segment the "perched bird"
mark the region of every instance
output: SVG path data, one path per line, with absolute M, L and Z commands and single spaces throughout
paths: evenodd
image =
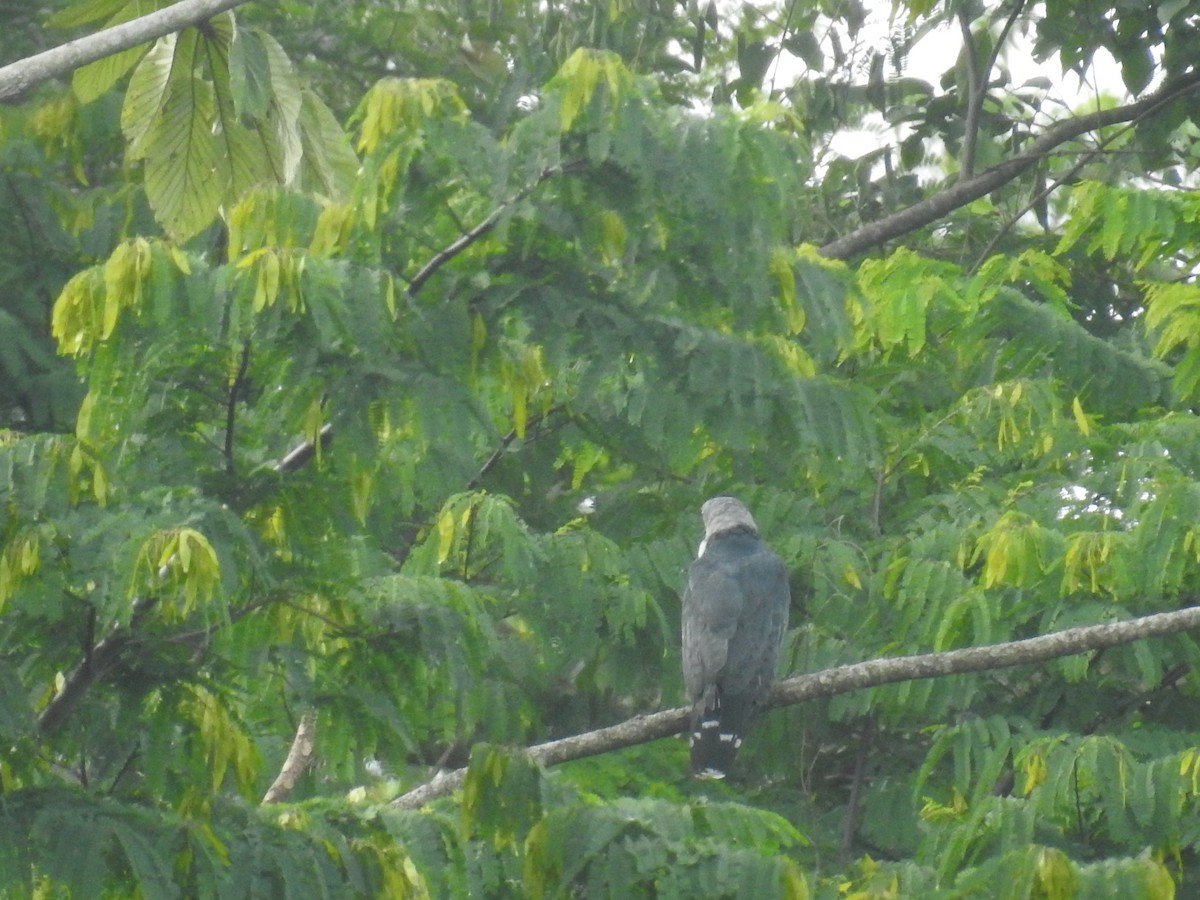
M 725 778 L 750 725 L 764 706 L 775 677 L 779 653 L 787 624 L 790 596 L 786 569 L 780 557 L 760 539 L 756 525 L 746 506 L 737 499 L 723 496 L 707 500 L 700 511 L 706 531 L 695 561 L 690 566 L 683 596 L 682 625 L 683 675 L 692 706 L 690 744 L 692 773 L 699 778 Z

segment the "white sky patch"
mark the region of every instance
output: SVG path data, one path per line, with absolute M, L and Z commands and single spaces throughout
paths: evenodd
M 1033 56 L 1031 34 L 1022 34 L 1019 26 L 1012 29 L 992 71 L 987 76 L 993 82 L 1001 69 L 1008 72 L 1007 85 L 998 90 L 1011 90 L 1039 79 L 1046 79 L 1051 87 L 1043 107 L 1044 126 L 1054 117 L 1060 118 L 1085 108 L 1101 96 L 1117 97 L 1124 102 L 1129 99 L 1121 79 L 1119 66 L 1106 50 L 1096 50 L 1086 79 L 1075 73 L 1064 73 L 1055 57 L 1039 63 Z M 920 38 L 904 59 L 901 73 L 903 77 L 923 80 L 936 87 L 945 72 L 951 68 L 962 52 L 962 36 L 958 23 L 954 20 L 932 28 Z M 877 113 L 866 118 L 863 127 L 839 132 L 833 138 L 828 149 L 835 154 L 855 159 L 886 146 L 897 144 L 907 136 L 907 125 L 890 125 Z M 886 53 L 891 49 L 891 36 L 902 23 L 892 21 L 892 0 L 874 0 L 864 4 L 869 12 L 859 37 L 860 49 L 871 47 Z M 785 86 L 806 72 L 806 64 L 784 49 L 779 54 L 768 77 L 768 83 L 778 87 Z M 889 58 L 885 75 L 890 81 L 898 78 L 895 66 Z M 823 48 L 828 56 L 833 50 L 827 40 Z M 1032 8 L 1035 15 L 1041 15 L 1040 4 Z

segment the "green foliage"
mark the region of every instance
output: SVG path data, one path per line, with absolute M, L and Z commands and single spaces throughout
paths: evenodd
M 701 895 L 717 897 L 751 896 L 807 898 L 807 883 L 795 863 L 777 853 L 798 842 L 799 836 L 783 821 L 773 821 L 770 814 L 748 810 L 738 804 L 686 807 L 654 800 L 624 800 L 605 806 L 586 804 L 564 806 L 536 826 L 527 839 L 525 885 L 532 897 L 559 895 L 574 886 L 590 895 L 687 897 Z M 752 849 L 729 849 L 738 845 Z
M 377 825 L 318 807 L 292 809 L 276 817 L 226 801 L 201 816 L 190 816 L 146 806 L 139 806 L 60 787 L 8 794 L 0 805 L 0 861 L 0 885 L 8 896 L 41 896 L 48 890 L 68 891 L 73 895 L 120 895 L 132 884 L 145 897 L 166 898 L 197 895 L 215 897 L 275 896 L 280 897 L 385 895 L 399 897 L 429 896 L 414 862 L 391 841 L 386 831 Z
M 666 739 L 544 772 L 522 749 L 680 702 L 677 595 L 699 533 L 698 504 L 718 492 L 741 495 L 793 575 L 788 671 L 989 643 L 1176 608 L 1200 587 L 1199 320 L 1192 262 L 1198 206 L 1182 184 L 1199 154 L 1186 97 L 1110 139 L 1110 158 L 1074 146 L 944 220 L 850 263 L 823 259 L 816 247 L 943 190 L 930 165 L 963 166 L 967 90 L 985 85 L 974 137 L 977 168 L 1032 146 L 1049 89 L 967 77 L 959 64 L 936 86 L 904 74 L 906 52 L 925 27 L 962 17 L 986 59 L 1010 12 L 909 3 L 885 52 L 869 48 L 862 8 L 793 4 L 782 17 L 648 2 L 394 6 L 362 0 L 340 5 L 256 4 L 93 64 L 0 110 L 0 778 L 0 895 L 27 896 L 1171 897 L 1200 860 L 1197 641 L 1183 634 L 1030 667 L 895 684 L 770 713 L 748 740 L 729 784 L 691 783 L 682 742 Z M 1105 46 L 1132 90 L 1186 70 L 1196 3 L 1114 8 L 1098 0 L 1029 20 L 1039 52 L 1080 68 Z M 282 766 L 298 719 L 316 712 L 316 765 L 294 785 L 291 805 L 254 806 Z M 874 108 L 905 129 L 898 145 L 851 160 L 826 148 Z M 145 3 L 92 0 L 57 9 L 48 25 L 86 30 L 135 18 Z M 463 790 L 412 812 L 389 801 L 447 767 L 467 767 Z M 792 57 L 810 69 L 793 83 L 774 62 Z M 1041 231 L 1021 224 L 1031 197 Z

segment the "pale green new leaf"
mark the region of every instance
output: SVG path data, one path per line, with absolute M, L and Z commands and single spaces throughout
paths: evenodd
M 175 238 L 182 240 L 192 236 L 212 221 L 220 202 L 222 185 L 217 177 L 218 157 L 212 130 L 215 102 L 212 85 L 198 78 L 195 68 L 197 59 L 207 49 L 208 38 L 193 28 L 179 35 L 161 39 L 142 61 L 132 79 L 122 114 L 122 125 L 129 143 L 128 154 L 132 159 L 144 158 L 146 194 L 159 220 Z

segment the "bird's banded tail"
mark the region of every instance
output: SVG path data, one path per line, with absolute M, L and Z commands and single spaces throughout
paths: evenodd
M 739 698 L 723 695 L 718 691 L 712 705 L 693 712 L 690 739 L 691 764 L 693 775 L 698 778 L 719 779 L 727 775 L 738 753 L 752 705 Z

